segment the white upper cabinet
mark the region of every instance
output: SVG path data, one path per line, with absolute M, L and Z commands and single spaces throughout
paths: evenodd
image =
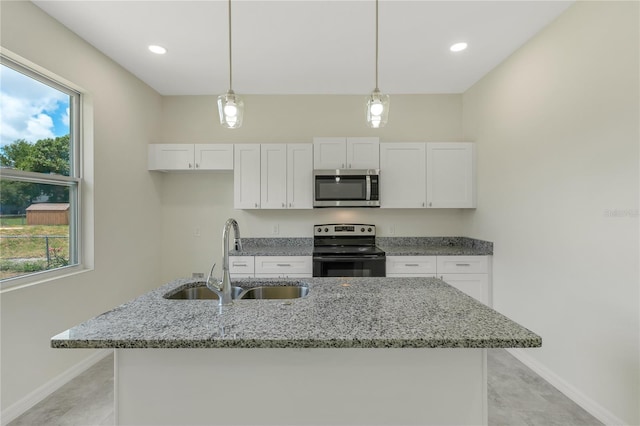
M 375 137 L 316 137 L 313 144 L 314 148 L 314 169 L 376 169 L 380 168 L 379 148 L 379 138 Z
M 261 144 L 236 144 L 234 147 L 234 209 L 259 209 L 261 201 Z
M 234 153 L 233 144 L 194 144 L 194 152 L 195 168 L 201 170 L 233 170 L 234 165 L 233 163 Z
M 309 209 L 313 208 L 313 152 L 311 144 L 306 143 L 302 144 L 287 144 L 287 208 L 294 209 Z
M 476 208 L 475 183 L 475 144 L 467 142 L 456 142 L 454 143 L 427 143 L 426 149 L 427 171 L 427 206 L 431 208 Z
M 313 153 L 311 144 L 236 144 L 234 176 L 234 208 L 241 209 L 309 209 L 313 208 L 312 197 Z
M 262 144 L 261 149 L 260 196 L 262 209 L 282 209 L 287 207 L 287 144 Z
M 148 170 L 173 171 L 206 170 L 233 170 L 233 144 L 150 144 L 148 147 Z
M 380 143 L 380 167 L 381 171 L 380 184 L 380 192 L 381 208 L 426 208 L 426 153 L 425 143 Z

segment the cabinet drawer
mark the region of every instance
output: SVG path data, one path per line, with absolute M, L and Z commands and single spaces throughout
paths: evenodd
M 255 278 L 312 278 L 312 274 L 310 273 L 288 273 L 285 272 L 277 274 L 261 273 L 257 273 L 255 274 Z
M 255 256 L 255 274 L 275 274 L 276 276 L 294 274 L 312 274 L 312 256 Z
M 437 271 L 438 275 L 450 273 L 460 274 L 469 273 L 488 273 L 488 256 L 437 256 Z
M 231 274 L 247 274 L 254 275 L 254 256 L 229 256 L 229 270 Z
M 423 274 L 436 274 L 436 256 L 386 256 L 386 272 L 388 277 L 391 274 L 398 274 L 420 276 Z

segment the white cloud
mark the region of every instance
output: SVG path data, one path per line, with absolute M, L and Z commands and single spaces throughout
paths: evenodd
M 62 116 L 61 119 L 63 123 L 65 126 L 69 126 L 70 122 L 70 109 L 71 108 L 67 107 L 65 112 Z
M 0 145 L 4 145 L 19 139 L 24 139 L 34 143 L 38 139 L 54 137 L 54 122 L 53 118 L 58 112 L 60 102 L 68 103 L 68 95 L 14 71 L 2 65 L 0 69 Z M 68 122 L 68 109 L 65 114 L 61 114 L 60 120 Z

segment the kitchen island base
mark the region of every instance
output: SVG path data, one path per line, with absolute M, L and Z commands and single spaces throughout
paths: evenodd
M 476 348 L 406 348 L 365 349 L 361 348 L 267 349 L 116 349 L 116 424 L 123 425 L 434 425 L 487 425 L 486 349 Z

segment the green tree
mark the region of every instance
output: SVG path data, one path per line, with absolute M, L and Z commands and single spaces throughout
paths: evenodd
M 68 176 L 70 171 L 69 134 L 61 137 L 41 139 L 32 144 L 23 139 L 17 140 L 10 144 L 0 148 L 0 166 L 41 173 L 53 173 Z M 3 180 L 0 190 L 0 205 L 5 206 L 5 210 L 9 206 L 17 213 L 23 213 L 28 206 L 41 196 L 46 196 L 49 202 L 69 202 L 69 193 L 66 187 L 50 185 L 36 184 Z

